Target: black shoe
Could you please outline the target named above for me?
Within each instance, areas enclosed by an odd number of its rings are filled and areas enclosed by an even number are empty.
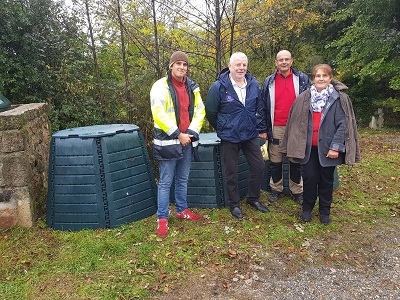
[[[301,217],[302,221],[305,222],[310,222],[311,220],[311,211],[303,211]]]
[[[279,194],[278,192],[272,191],[271,192],[268,198],[268,200],[271,202],[276,202],[278,200]]]
[[[243,217],[243,215],[241,209],[238,207],[230,207],[230,211],[233,217],[240,219],[244,218]]]
[[[330,222],[330,216],[328,215],[320,214],[320,222],[325,225],[328,225]]]
[[[294,200],[299,204],[302,205],[303,201],[303,194],[301,193],[297,194],[293,194],[293,196]]]
[[[259,211],[263,212],[264,213],[270,212],[270,210],[268,208],[258,201],[254,201],[256,202],[249,202],[248,204]]]

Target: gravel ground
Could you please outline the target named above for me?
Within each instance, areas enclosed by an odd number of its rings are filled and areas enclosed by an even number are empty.
[[[289,276],[285,278],[276,280],[264,277],[259,272],[254,272],[253,278],[249,280],[244,284],[235,287],[229,292],[227,296],[221,295],[213,299],[280,299],[285,300],[302,299],[306,300],[323,299],[400,299],[400,249],[392,249],[380,253],[381,257],[372,260],[366,265],[354,267],[348,266],[342,268],[322,267],[311,267],[293,276]]]
[[[307,241],[306,255],[297,253],[281,255],[277,252],[266,253],[258,264],[242,264],[241,270],[229,270],[210,272],[204,276],[194,275],[172,291],[157,298],[158,299],[182,299],[248,300],[271,299],[289,300],[299,299],[308,300],[327,299],[331,300],[362,299],[400,299],[400,217],[393,217],[390,222],[390,226],[383,227],[378,224],[373,230],[361,233],[350,233],[345,238],[341,236],[330,236],[324,241]],[[352,250],[346,254],[331,252],[333,248],[329,247],[329,243],[341,243],[346,250],[346,243],[359,243],[360,247],[352,247],[358,250]],[[328,260],[323,256],[328,256],[335,259]],[[303,256],[299,261],[299,256]]]

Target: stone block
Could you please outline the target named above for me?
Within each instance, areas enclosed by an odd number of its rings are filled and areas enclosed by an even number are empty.
[[[9,207],[2,207],[2,205],[0,205],[0,228],[8,228],[16,225],[17,223],[17,213],[15,208]]]
[[[29,227],[33,226],[33,215],[32,202],[29,196],[30,195],[25,195],[25,197],[21,197],[17,202],[18,220],[18,225],[24,227]]]
[[[2,169],[4,185],[6,186],[15,187],[26,186],[28,183],[28,162],[25,156],[21,153],[14,153],[3,157],[3,164]]]
[[[48,166],[49,144],[51,139],[49,125],[49,105],[42,103],[32,103],[12,106],[9,110],[0,113],[0,228],[7,228],[15,225],[20,226],[29,227],[33,226],[36,216],[38,210],[43,211],[43,197],[47,192],[47,178]]]
[[[49,112],[49,106],[45,103],[32,103],[30,104],[18,105],[9,110],[0,113],[0,118],[3,120],[0,123],[0,131],[3,131],[17,129],[21,129],[28,123],[32,120],[41,116],[48,116]]]
[[[1,189],[0,187],[0,202],[10,202],[11,198],[13,194],[13,191],[10,189]]]
[[[3,168],[2,156],[0,153],[0,187],[1,187],[5,186],[4,179]]]
[[[0,133],[0,152],[7,153],[23,151],[25,149],[24,144],[24,138],[22,132],[18,130],[10,130]]]

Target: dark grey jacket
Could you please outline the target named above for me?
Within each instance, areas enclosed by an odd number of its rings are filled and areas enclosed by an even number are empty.
[[[358,139],[357,127],[351,102],[347,94],[341,91],[348,88],[339,81],[333,80],[332,83],[335,89],[328,101],[322,115],[318,136],[318,148],[319,158],[321,166],[334,166],[345,163],[352,166],[355,162],[360,162],[360,153]],[[308,89],[297,97],[291,109],[284,137],[281,142],[281,149],[292,161],[303,164],[308,161],[311,149],[312,135],[313,126],[312,113],[310,107],[310,89]],[[329,149],[335,150],[340,152],[338,159],[325,158]]]

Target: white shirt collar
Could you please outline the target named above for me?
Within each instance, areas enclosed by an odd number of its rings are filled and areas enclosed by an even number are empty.
[[[247,81],[245,77],[244,80],[244,85],[241,87],[235,82],[230,74],[229,73],[229,77],[233,86],[234,89],[239,99],[242,103],[244,105],[245,105],[246,93]]]

